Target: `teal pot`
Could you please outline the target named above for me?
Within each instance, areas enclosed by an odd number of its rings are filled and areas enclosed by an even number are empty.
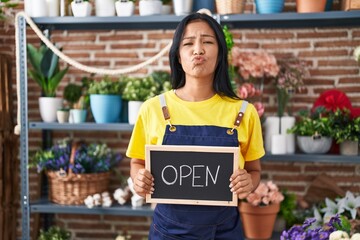
[[[196,12],[201,9],[204,8],[205,8],[211,11],[212,12],[214,12],[215,0],[194,0],[193,3],[193,11]]]
[[[260,14],[264,14],[279,13],[283,11],[284,4],[284,0],[255,0],[256,8],[256,12]]]
[[[129,122],[128,115],[128,101],[126,100],[122,100],[121,118],[120,121],[123,123],[127,123]]]
[[[334,0],[327,0],[326,3],[325,7],[325,11],[332,11],[333,1]]]
[[[90,97],[90,107],[96,123],[113,123],[120,122],[120,117],[122,105],[121,95],[107,95],[91,94]]]
[[[86,122],[87,110],[81,109],[71,109],[70,111],[69,122],[74,123],[82,123]]]

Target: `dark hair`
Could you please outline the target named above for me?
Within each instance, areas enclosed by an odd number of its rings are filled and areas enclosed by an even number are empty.
[[[208,15],[199,13],[194,13],[185,17],[178,25],[175,31],[173,38],[173,42],[169,53],[169,57],[171,72],[171,83],[173,89],[177,89],[183,87],[185,84],[185,73],[179,61],[179,51],[180,43],[182,39],[186,26],[191,22],[199,20],[205,22],[212,28],[215,33],[216,38],[218,43],[218,51],[217,62],[214,76],[213,87],[215,92],[221,96],[227,96],[235,99],[239,99],[233,90],[230,81],[228,70],[228,54],[227,47],[224,34],[222,28],[215,19]]]

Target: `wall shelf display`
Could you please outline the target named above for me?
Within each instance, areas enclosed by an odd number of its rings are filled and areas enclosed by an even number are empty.
[[[21,187],[21,203],[22,217],[21,224],[22,234],[21,239],[30,239],[30,213],[63,213],[96,214],[107,214],[137,216],[151,216],[153,212],[149,205],[139,208],[133,208],[130,206],[120,206],[116,205],[109,208],[99,208],[89,209],[85,206],[64,206],[52,203],[47,200],[43,200],[36,202],[30,202],[29,197],[29,181],[28,162],[29,158],[28,154],[29,150],[28,142],[29,138],[29,130],[33,131],[40,130],[81,131],[131,131],[133,126],[128,124],[97,124],[93,123],[71,124],[66,124],[35,122],[28,122],[28,91],[27,68],[26,37],[26,25],[25,17],[20,15],[17,22],[17,55],[21,97],[19,102],[21,110],[20,117],[20,126],[21,130],[20,141],[20,165]],[[264,14],[253,14],[219,15],[215,16],[223,25],[227,25],[231,28],[298,28],[321,27],[349,27],[360,26],[360,11],[333,11],[331,12],[302,14],[294,13]],[[85,17],[81,18],[67,17],[37,18],[33,18],[34,22],[43,29],[56,30],[96,30],[115,29],[119,30],[160,29],[174,29],[184,16],[166,15],[159,16],[104,17]],[[296,154],[294,155],[267,155],[262,159],[265,161],[296,161],[338,163],[360,163],[360,156],[353,157],[336,155],[320,155]]]

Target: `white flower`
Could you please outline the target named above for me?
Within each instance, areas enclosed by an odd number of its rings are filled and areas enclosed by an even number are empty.
[[[313,225],[316,227],[321,227],[323,224],[323,219],[319,211],[315,206],[313,210],[314,217],[316,220],[317,221],[312,224]]]
[[[352,192],[348,191],[346,192],[346,196],[338,201],[339,208],[341,209],[348,210],[351,214],[352,219],[355,219],[357,214],[357,208],[359,208],[360,206],[360,196],[359,196],[355,198]]]
[[[337,214],[340,214],[345,211],[344,210],[343,208],[339,208],[339,204],[337,204],[333,201],[328,198],[325,199],[326,207],[321,209],[321,211],[325,213],[323,218],[325,223],[329,222],[330,219]]]
[[[360,240],[360,233],[355,233],[355,235],[354,233],[350,239],[351,240]]]
[[[339,231],[332,232],[329,237],[329,240],[336,240],[345,239],[349,239],[349,235],[346,232],[338,230]]]
[[[355,61],[360,62],[360,46],[359,46],[356,48],[355,49],[353,54]]]

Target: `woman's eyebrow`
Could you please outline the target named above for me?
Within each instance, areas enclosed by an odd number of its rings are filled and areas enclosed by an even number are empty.
[[[194,39],[197,37],[193,36],[184,36],[182,40],[190,39]],[[215,38],[215,36],[208,34],[201,34],[201,37],[208,37]]]

